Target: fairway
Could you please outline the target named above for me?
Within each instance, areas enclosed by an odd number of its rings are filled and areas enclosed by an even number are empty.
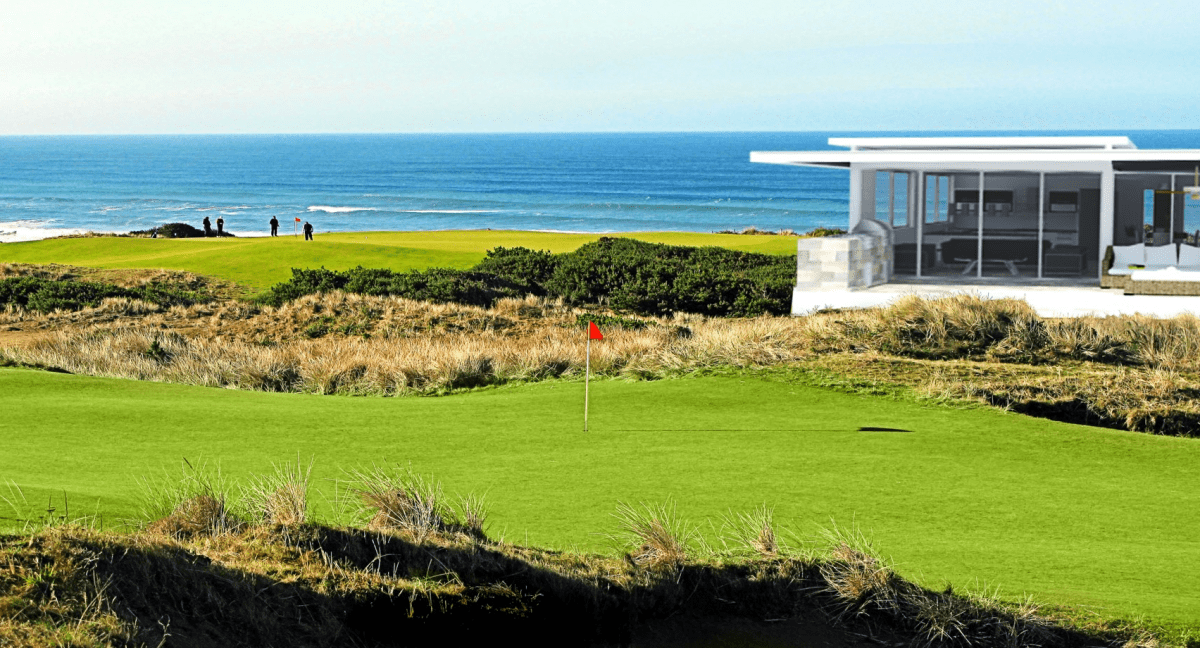
[[[76,512],[100,508],[109,520],[133,513],[138,478],[177,465],[182,457],[219,460],[225,473],[240,477],[300,454],[315,457],[318,513],[330,514],[326,500],[341,469],[381,462],[407,463],[442,480],[449,492],[487,492],[493,536],[547,546],[610,551],[602,533],[613,531],[616,501],[678,499],[681,512],[715,538],[706,520],[718,525],[726,509],[745,510],[765,501],[775,506],[777,522],[807,537],[834,518],[841,525],[856,523],[905,574],[937,588],[950,581],[958,591],[985,582],[1013,599],[1030,592],[1040,601],[1092,606],[1105,616],[1137,616],[1174,626],[1200,626],[1200,573],[1192,567],[1200,549],[1200,443],[1190,439],[1159,437],[1064,424],[986,409],[953,409],[847,394],[789,381],[781,374],[750,374],[645,382],[601,381],[592,383],[591,433],[581,433],[582,384],[560,381],[493,389],[437,398],[360,398],[259,393],[0,369],[0,480],[17,482],[38,503],[65,489]],[[859,432],[860,427],[896,428],[912,432]]]
[[[464,231],[327,233],[307,242],[294,236],[210,239],[154,239],[107,237],[53,239],[0,245],[0,262],[53,263],[111,269],[143,268],[187,271],[229,280],[253,290],[261,290],[291,277],[290,268],[320,268],[343,270],[358,266],[400,271],[433,267],[468,268],[479,262],[490,248],[520,246],[560,253],[570,251],[604,236],[635,238],[647,242],[694,246],[718,246],[737,250],[775,254],[795,254],[797,238],[790,236],[709,234],[681,232],[658,232],[610,234],[577,234],[513,231],[470,230]]]

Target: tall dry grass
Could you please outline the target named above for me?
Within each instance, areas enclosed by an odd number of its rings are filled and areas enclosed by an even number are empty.
[[[438,392],[506,382],[539,380],[580,374],[584,366],[587,339],[574,324],[574,312],[537,300],[510,300],[492,309],[429,305],[405,300],[366,298],[378,312],[377,336],[324,335],[316,338],[294,337],[278,343],[253,341],[259,318],[303,324],[295,315],[301,308],[330,313],[316,301],[254,314],[240,336],[193,336],[146,326],[126,326],[60,331],[28,346],[5,350],[12,361],[84,374],[264,391],[389,395]],[[716,320],[681,317],[640,330],[607,330],[604,343],[592,345],[591,370],[598,375],[640,375],[710,366],[766,366],[794,360],[807,353],[795,326],[787,319]],[[530,315],[552,309],[553,317]],[[234,317],[224,310],[211,316]]]
[[[609,537],[619,548],[623,550],[634,565],[658,572],[665,572],[678,575],[678,570],[686,563],[690,545],[699,538],[698,530],[680,516],[675,502],[669,499],[661,503],[640,503],[636,505],[623,502],[619,502],[614,516],[619,524],[620,532]]]

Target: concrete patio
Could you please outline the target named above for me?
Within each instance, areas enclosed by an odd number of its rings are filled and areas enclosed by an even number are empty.
[[[916,281],[900,279],[894,282],[861,289],[828,291],[794,291],[792,314],[806,314],[822,309],[867,308],[887,305],[903,296],[915,294],[927,298],[937,298],[966,293],[995,299],[1004,298],[1024,299],[1043,317],[1108,316],[1140,314],[1163,318],[1187,314],[1200,315],[1200,297],[1133,295],[1125,295],[1121,291],[1067,281],[1023,284],[1004,284],[981,281],[966,285],[961,281]]]

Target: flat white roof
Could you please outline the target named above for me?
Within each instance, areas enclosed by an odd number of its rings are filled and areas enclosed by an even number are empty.
[[[955,171],[998,171],[1097,172],[1108,169],[1132,172],[1189,172],[1200,163],[1200,149],[1139,149],[1126,137],[1107,137],[1001,137],[829,138],[830,145],[850,147],[843,151],[755,151],[750,154],[750,162],[788,165],[847,168],[852,164],[868,168]]]
[[[888,137],[866,138],[829,138],[828,143],[832,146],[846,147],[855,150],[971,149],[980,150],[1015,149],[1135,149],[1133,142],[1127,136],[1036,136],[1032,137]]]

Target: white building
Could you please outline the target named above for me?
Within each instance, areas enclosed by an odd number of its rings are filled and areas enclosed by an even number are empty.
[[[849,291],[900,281],[908,284],[978,286],[1038,286],[1115,287],[1129,294],[1200,294],[1200,248],[1185,229],[1185,211],[1200,208],[1200,150],[1138,149],[1128,137],[982,137],[830,138],[829,144],[846,150],[750,153],[751,162],[848,169],[850,186],[848,235],[824,239],[801,239],[798,249],[797,308],[813,303],[812,292]]]

